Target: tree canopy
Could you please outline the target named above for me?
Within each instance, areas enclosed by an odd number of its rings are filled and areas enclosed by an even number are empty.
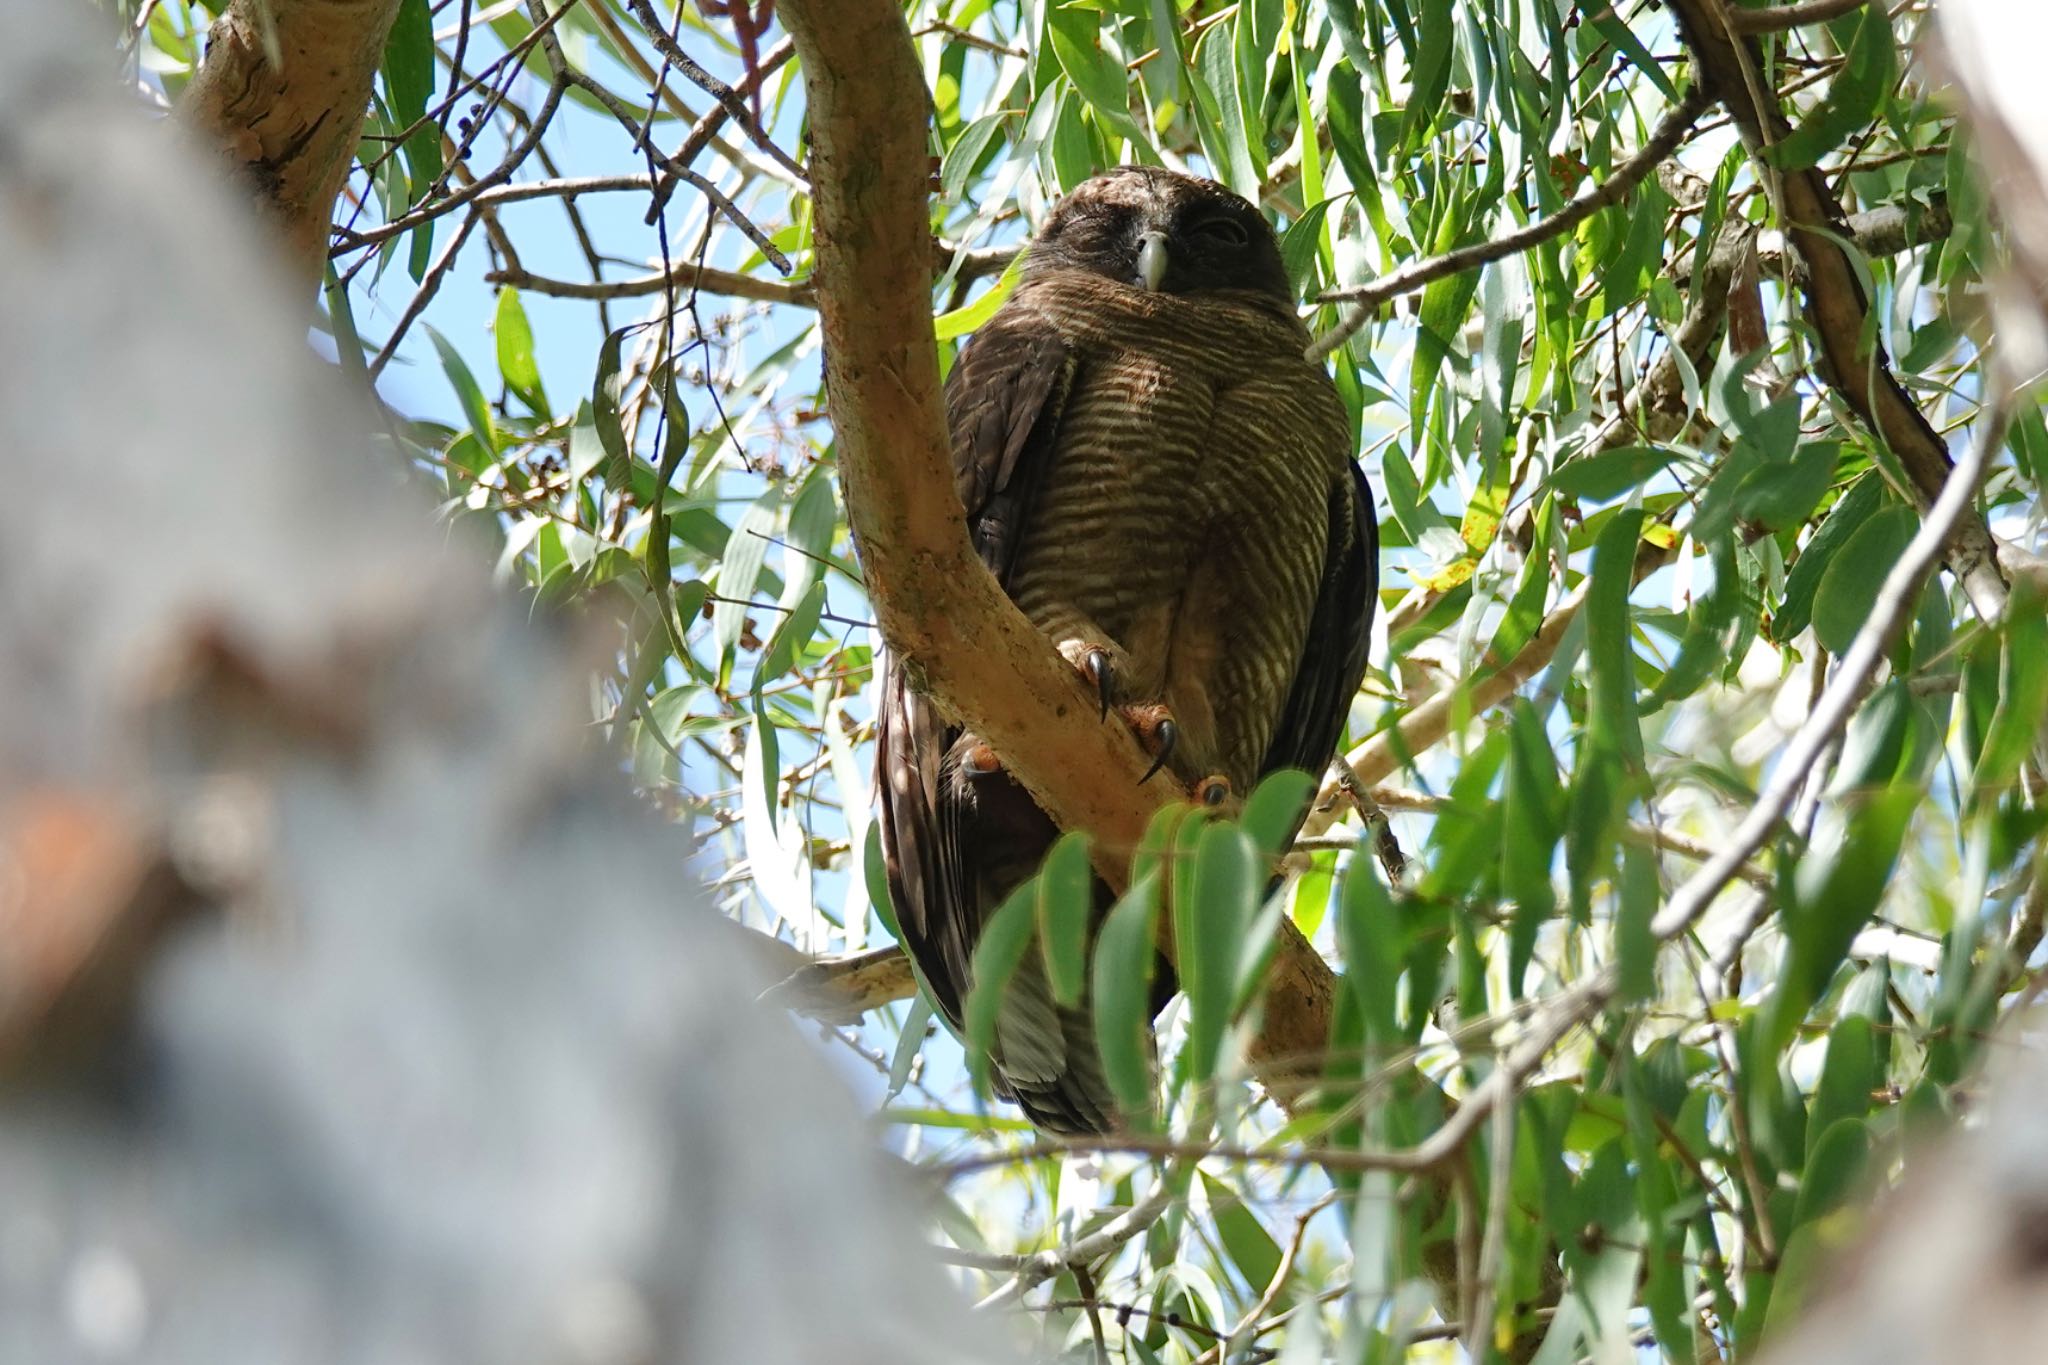
[[[1157,1360],[1662,1357],[1687,1362],[1744,1356],[1809,1302],[1818,1268],[1919,1133],[1963,1111],[1987,1038],[2031,993],[2048,900],[2040,802],[2048,640],[2034,549],[2048,432],[2037,404],[2007,402],[1985,294],[2001,248],[1964,136],[1918,61],[1926,4],[1384,0],[916,0],[912,3],[398,0],[327,246],[320,343],[384,397],[389,447],[535,604],[620,622],[619,645],[592,674],[590,733],[691,842],[676,885],[704,881],[872,1103],[882,1139],[940,1180],[930,1233],[976,1294],[1074,1358]],[[934,570],[957,540],[931,384],[1013,284],[1018,248],[1057,196],[1107,165],[1157,163],[1212,175],[1266,210],[1378,495],[1385,548],[1380,638],[1335,771],[1272,779],[1233,821],[1170,807],[1131,786],[1136,752],[1087,721],[1052,725],[1059,662],[1002,617],[990,583]],[[1150,1124],[1094,1147],[1043,1144],[989,1100],[893,950],[872,816],[872,685],[884,634],[921,666],[943,702],[985,712],[1028,785],[1075,832],[989,930],[984,987],[1036,951],[1057,983],[1093,980],[1110,1076]],[[131,9],[131,61],[171,103],[199,95],[205,8],[168,0]],[[1189,990],[1159,1022],[1160,1067],[1146,1071],[1145,965],[1163,921]],[[1072,930],[1093,860],[1124,893],[1091,951]],[[1283,816],[1314,787],[1314,814],[1289,850]]]

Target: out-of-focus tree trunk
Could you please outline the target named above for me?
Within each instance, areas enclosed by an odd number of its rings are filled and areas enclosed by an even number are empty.
[[[428,499],[368,449],[368,412],[310,352],[290,284],[238,210],[107,82],[104,41],[74,0],[21,4],[0,67],[0,402],[12,426],[0,527],[0,1241],[0,1365],[465,1362],[469,1365],[746,1361],[775,1365],[969,1365],[1001,1358],[917,1239],[908,1182],[899,1187],[818,1057],[752,997],[764,985],[714,912],[692,900],[687,846],[637,801],[587,735],[587,632],[533,615],[492,587],[479,547],[451,548]],[[195,402],[193,355],[212,368]]]

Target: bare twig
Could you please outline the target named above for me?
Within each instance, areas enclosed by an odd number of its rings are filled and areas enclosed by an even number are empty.
[[[1070,1267],[1092,1265],[1150,1228],[1174,1202],[1174,1184],[1169,1172],[1162,1171],[1152,1189],[1137,1203],[1093,1233],[1073,1241],[1065,1247],[1028,1256],[1010,1281],[979,1301],[977,1308],[985,1310],[1011,1302]]]
[[[1863,8],[1869,0],[1804,0],[1804,2],[1765,8],[1744,8],[1731,4],[1726,7],[1728,21],[1735,31],[1748,34],[1758,34],[1781,31],[1830,20]]]
[[[678,262],[668,270],[619,280],[575,281],[539,276],[526,271],[496,271],[485,277],[488,283],[513,285],[526,292],[553,297],[606,300],[664,294],[671,285],[684,289],[700,289],[713,294],[793,306],[810,306],[815,302],[810,281],[783,282],[763,279],[688,262]]]
[[[730,120],[738,124],[761,151],[800,182],[808,183],[809,177],[805,170],[777,145],[753,116],[741,94],[708,72],[683,49],[667,25],[662,23],[649,0],[627,0],[628,7],[663,58],[718,102]]]
[[[1196,1360],[1195,1365],[1213,1365],[1224,1360],[1256,1331],[1261,1321],[1283,1292],[1304,1244],[1310,1223],[1336,1200],[1338,1194],[1332,1190],[1297,1216],[1294,1231],[1273,1274],[1257,1301],[1222,1339]]]

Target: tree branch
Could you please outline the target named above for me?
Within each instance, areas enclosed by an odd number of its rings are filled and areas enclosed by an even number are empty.
[[[180,101],[177,114],[208,139],[243,177],[281,236],[293,270],[308,289],[317,283],[325,267],[333,205],[352,163],[366,116],[373,78],[399,7],[399,0],[235,0],[210,30],[205,58]]]
[[[1826,176],[1817,168],[1767,168],[1779,189],[1778,206],[1787,236],[1807,268],[1801,295],[1803,314],[1821,343],[1822,375],[1866,426],[1896,455],[1924,503],[1939,496],[1953,467],[1945,442],[1895,376],[1870,324],[1870,304],[1843,242],[1849,226]],[[1792,131],[1777,100],[1752,98],[1760,63],[1755,40],[1730,31],[1734,13],[1717,0],[1668,0],[1704,87],[1725,105],[1750,151],[1761,160]],[[1990,534],[1980,516],[1963,516],[1946,559],[1982,620],[1994,621],[2002,614],[2007,594]]]
[[[930,308],[931,270],[926,119],[909,115],[929,103],[906,21],[891,0],[786,0],[781,12],[803,65],[812,139],[817,283],[830,406],[848,515],[881,632],[918,686],[1003,753],[1011,772],[1062,828],[1090,833],[1098,870],[1120,887],[1150,818],[1173,795],[1160,784],[1139,784],[1149,762],[1125,727],[1095,723],[1096,705],[1079,678],[1004,593],[972,551],[951,471]],[[1335,975],[1289,921],[1283,921],[1265,996],[1262,1034],[1251,1051],[1262,1083],[1286,1104],[1327,1043]]]
[[[1756,34],[1775,32],[1826,21],[1851,13],[1865,6],[1869,0],[1804,0],[1804,2],[1772,7],[1751,9],[1727,6],[1729,24],[1739,33]]]

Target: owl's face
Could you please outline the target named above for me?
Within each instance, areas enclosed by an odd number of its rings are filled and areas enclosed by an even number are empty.
[[[1154,292],[1185,294],[1218,289],[1254,289],[1294,301],[1273,230],[1253,205],[1220,184],[1158,168],[1129,166],[1109,171],[1080,185],[1055,208],[1033,242],[1025,270],[1034,275],[1057,269],[1080,269]]]

